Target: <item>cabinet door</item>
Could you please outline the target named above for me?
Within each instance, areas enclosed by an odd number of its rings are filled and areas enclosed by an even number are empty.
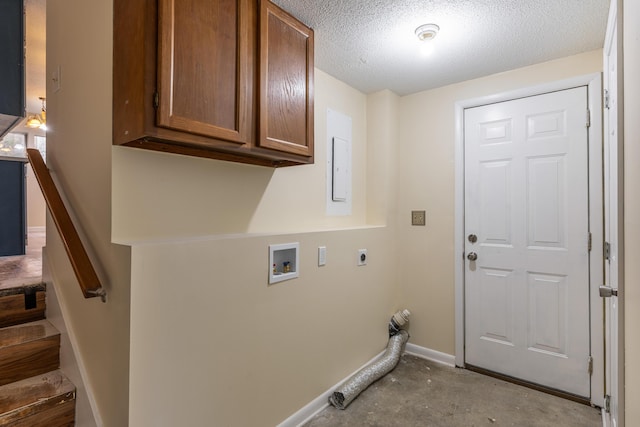
[[[158,31],[158,102],[157,125],[168,128],[244,144],[251,141],[252,76],[251,66],[254,52],[249,19],[250,4],[248,0],[159,0]]]
[[[304,156],[313,156],[313,31],[274,4],[269,1],[260,0],[260,89],[259,135],[258,146]]]

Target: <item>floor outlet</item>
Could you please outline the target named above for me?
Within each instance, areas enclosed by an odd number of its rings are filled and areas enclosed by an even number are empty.
[[[358,266],[363,266],[367,264],[367,250],[365,249],[359,249],[358,252]]]

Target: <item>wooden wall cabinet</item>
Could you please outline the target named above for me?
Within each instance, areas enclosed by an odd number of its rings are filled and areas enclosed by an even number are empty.
[[[267,0],[114,0],[113,103],[113,144],[123,145],[167,152],[275,167],[313,163],[313,31]]]
[[[259,73],[260,77],[259,130],[258,146],[305,156],[313,156],[313,66],[309,67],[309,58],[313,58],[313,34],[311,30],[269,1],[262,1],[260,5],[260,52]]]

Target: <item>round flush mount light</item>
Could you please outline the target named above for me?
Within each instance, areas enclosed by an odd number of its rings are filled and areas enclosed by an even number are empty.
[[[416,28],[415,33],[420,41],[428,41],[434,39],[438,32],[440,28],[437,24],[424,24]]]

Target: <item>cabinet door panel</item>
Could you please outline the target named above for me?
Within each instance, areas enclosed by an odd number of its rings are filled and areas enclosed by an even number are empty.
[[[299,155],[313,156],[313,31],[270,2],[262,0],[260,8],[260,89],[259,146]]]
[[[159,18],[158,31],[159,45],[158,59],[159,101],[157,118],[158,126],[179,130],[245,144],[250,142],[250,113],[252,92],[249,65],[251,61],[252,50],[248,27],[248,0],[159,0]]]

